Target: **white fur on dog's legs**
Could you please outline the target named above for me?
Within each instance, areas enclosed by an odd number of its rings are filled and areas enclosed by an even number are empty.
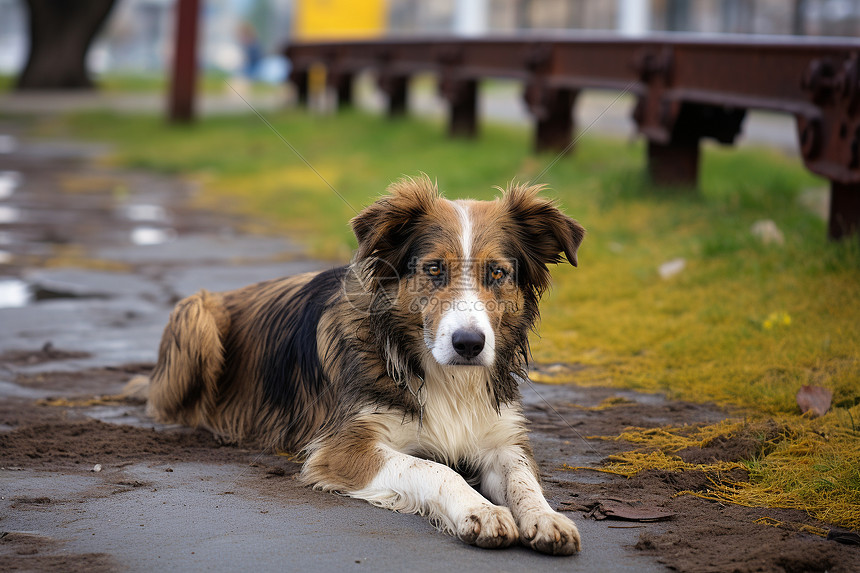
[[[399,512],[429,515],[431,520],[467,543],[489,548],[506,547],[518,540],[518,528],[508,508],[494,505],[477,492],[457,473],[445,465],[401,453],[387,446],[380,445],[379,450],[385,458],[383,467],[367,486],[360,490],[345,492],[350,496],[364,499],[375,505]]]
[[[569,555],[578,552],[581,546],[579,533],[575,525],[571,520],[555,511],[550,507],[543,494],[542,489],[534,472],[532,459],[521,446],[503,446],[490,451],[481,460],[482,472],[482,491],[495,503],[509,507],[518,525],[521,541],[532,548],[541,552],[557,555]]]

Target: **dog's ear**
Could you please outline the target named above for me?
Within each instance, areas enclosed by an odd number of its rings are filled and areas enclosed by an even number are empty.
[[[577,252],[585,234],[585,229],[577,222],[560,211],[555,202],[537,195],[546,187],[542,185],[529,186],[512,184],[504,193],[502,201],[512,224],[512,231],[516,247],[521,256],[517,257],[522,266],[520,272],[528,283],[534,287],[537,293],[543,292],[549,285],[549,272],[545,264],[551,263],[556,264],[563,260],[561,255],[564,254],[570,264],[578,266]]]
[[[417,178],[404,178],[390,185],[387,190],[388,194],[382,197],[359,213],[351,222],[352,229],[358,241],[358,249],[355,256],[356,261],[371,257],[377,257],[401,272],[410,252],[415,228],[433,209],[440,196],[436,184],[423,174]]]

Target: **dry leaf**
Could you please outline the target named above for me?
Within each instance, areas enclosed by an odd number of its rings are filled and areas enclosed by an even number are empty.
[[[811,412],[815,416],[822,416],[828,411],[831,405],[832,397],[832,390],[819,386],[803,385],[798,392],[796,398],[797,403],[803,413]]]
[[[596,520],[613,519],[641,522],[648,522],[668,520],[674,517],[675,513],[659,507],[650,507],[639,501],[631,500],[613,499],[611,498],[577,506],[576,510],[591,510],[585,515]]]

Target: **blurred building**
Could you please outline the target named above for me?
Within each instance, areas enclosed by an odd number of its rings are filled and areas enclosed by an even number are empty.
[[[245,58],[243,44],[247,37],[247,30],[252,30],[262,53],[275,53],[287,38],[291,27],[293,0],[201,0],[202,16],[200,31],[202,39],[201,58],[205,69],[234,73],[243,68]],[[107,26],[93,49],[94,55],[92,65],[98,71],[162,72],[172,52],[173,42],[174,0],[118,0]]]
[[[389,0],[389,21],[391,30],[397,32],[424,32],[431,33],[456,31],[463,5],[478,4],[483,22],[475,26],[488,32],[515,32],[519,30],[594,30],[648,33],[664,31],[721,34],[761,34],[837,36],[860,36],[860,0],[439,0],[432,2],[417,0]]]
[[[301,37],[365,37],[385,34],[454,34],[474,36],[490,33],[515,33],[519,31],[560,30],[615,31],[629,36],[658,32],[680,32],[714,34],[738,34],[834,36],[860,37],[860,0],[347,0],[203,0],[201,61],[205,69],[234,74],[246,69],[247,55],[255,51],[260,54],[262,71],[268,58],[274,58],[293,33]],[[172,51],[174,0],[118,0],[108,23],[91,50],[89,64],[97,72],[163,73]],[[0,0],[0,73],[13,74],[22,68],[26,59],[28,26],[24,0]]]

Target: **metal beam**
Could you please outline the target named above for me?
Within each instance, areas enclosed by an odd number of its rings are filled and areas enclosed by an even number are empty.
[[[610,35],[575,38],[568,35],[545,33],[531,37],[470,39],[443,37],[411,39],[290,44],[285,50],[295,69],[305,70],[314,63],[353,73],[372,68],[383,77],[407,77],[423,71],[438,74],[442,93],[451,105],[450,134],[473,136],[477,130],[474,86],[482,79],[495,77],[521,79],[526,87],[525,98],[534,116],[537,149],[565,149],[574,127],[567,124],[567,109],[581,89],[626,90],[638,99],[634,117],[639,131],[649,142],[649,169],[655,181],[696,185],[700,139],[709,138],[732,145],[748,109],[767,110],[794,115],[796,119],[803,161],[808,169],[831,180],[836,213],[831,216],[830,237],[858,233],[857,216],[851,214],[860,185],[860,40],[791,38],[712,40],[672,35],[643,38],[626,38]]]

